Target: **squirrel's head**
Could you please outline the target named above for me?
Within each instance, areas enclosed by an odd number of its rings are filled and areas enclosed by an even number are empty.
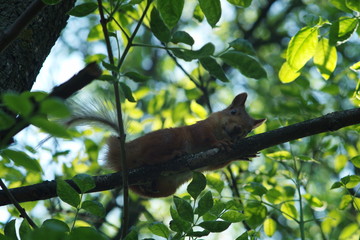
[[[221,112],[223,113],[221,121],[222,121],[222,126],[223,130],[228,137],[233,140],[237,140],[237,139],[245,137],[251,130],[256,128],[266,121],[266,119],[262,119],[258,120],[254,119],[246,112],[245,107],[245,102],[247,98],[247,93],[241,93],[235,97],[231,104],[225,109]]]

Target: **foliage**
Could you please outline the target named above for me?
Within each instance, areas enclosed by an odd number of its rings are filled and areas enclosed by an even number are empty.
[[[80,36],[79,44],[64,41],[68,51],[81,51],[86,63],[96,61],[102,64],[104,72],[99,81],[86,89],[92,95],[104,101],[115,92],[111,85],[119,84],[122,110],[129,139],[153,130],[193,123],[229,103],[234,95],[242,91],[249,92],[250,99],[247,108],[254,117],[267,117],[267,124],[254,133],[291,124],[333,111],[360,106],[359,58],[359,7],[356,0],[309,1],[215,0],[184,1],[174,0],[128,0],[95,1],[85,0],[69,12],[75,22],[81,20],[88,32],[87,38]],[[352,126],[345,130],[318,135],[265,150],[251,162],[237,162],[220,171],[203,174],[194,171],[194,178],[187,186],[187,194],[180,190],[173,198],[157,200],[141,199],[137,196],[130,195],[132,209],[131,230],[125,239],[205,239],[213,239],[224,234],[231,234],[234,239],[261,239],[267,236],[276,239],[358,239],[360,235],[360,169],[360,153],[359,126]],[[33,230],[25,219],[19,224],[18,214],[13,207],[8,207],[9,221],[3,220],[3,230],[0,234],[0,239],[108,239],[117,234],[122,225],[119,215],[123,204],[118,191],[89,194],[83,194],[94,186],[90,176],[104,173],[97,160],[102,158],[102,148],[109,133],[96,127],[88,128],[67,129],[54,120],[66,118],[70,113],[68,105],[41,92],[7,93],[1,96],[0,131],[30,123],[44,132],[60,139],[60,146],[46,145],[37,150],[35,140],[6,147],[13,136],[9,133],[0,144],[0,176],[10,188],[40,182],[53,172],[52,177],[57,177],[57,191],[60,198],[22,205],[40,227]],[[107,33],[103,30],[100,21],[99,2],[105,11]],[[79,153],[67,144],[68,138],[81,143]],[[107,50],[111,49],[112,55],[102,50],[108,37]],[[44,151],[52,161],[43,161]],[[73,179],[72,184],[60,179]],[[47,209],[47,213],[40,213],[38,209]],[[47,5],[58,2],[46,0]],[[20,123],[15,119],[17,115],[21,116]]]

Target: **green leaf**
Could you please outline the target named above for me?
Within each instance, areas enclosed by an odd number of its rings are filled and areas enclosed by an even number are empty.
[[[250,6],[252,2],[252,0],[226,0],[230,3],[237,6],[241,7],[245,7],[245,8]]]
[[[340,17],[338,21],[333,22],[330,28],[329,39],[330,37],[330,44],[333,45],[339,45],[345,43],[351,36],[356,30],[358,23],[359,22],[357,18],[345,17]]]
[[[200,58],[199,60],[202,65],[211,75],[220,80],[224,82],[229,82],[229,80],[226,76],[221,66],[217,63],[215,59],[211,57],[207,57],[203,58]]]
[[[360,182],[360,176],[356,175],[349,175],[351,176],[347,176],[347,177],[341,179],[342,183],[343,182],[347,182],[345,184],[346,188],[350,189],[356,187]],[[345,181],[345,178],[348,180]]]
[[[70,111],[67,105],[61,99],[55,98],[49,98],[47,99],[46,99],[40,103],[40,112],[47,115],[52,117],[63,118],[67,117],[70,115]]]
[[[282,213],[282,215],[286,218],[290,220],[293,220],[297,218],[297,214],[298,214],[296,209],[293,203],[287,202],[282,204],[280,209]]]
[[[211,27],[215,27],[221,16],[221,11],[222,13],[221,7],[220,0],[199,0],[199,3],[200,7],[206,18]]]
[[[346,6],[350,9],[354,11],[360,12],[360,4],[359,0],[346,0]]]
[[[295,69],[290,66],[287,62],[284,62],[280,69],[278,76],[281,82],[284,83],[288,83],[293,82],[296,78],[300,76],[300,72],[295,70]]]
[[[343,210],[347,207],[349,206],[349,205],[353,200],[352,196],[350,195],[343,195],[341,199],[341,201],[339,205],[339,209],[342,210]]]
[[[80,197],[77,191],[66,182],[64,180],[58,179],[57,181],[56,179],[57,187],[57,193],[61,200],[76,208],[79,206],[80,202]]]
[[[20,239],[26,239],[27,235],[32,231],[28,222],[24,219],[21,224],[19,230],[19,235]]]
[[[360,71],[360,61],[356,63],[351,66],[350,69],[354,71]]]
[[[246,216],[242,213],[240,211],[232,210],[228,210],[221,215],[221,219],[226,220],[224,221],[232,222],[232,223],[244,221],[246,218]]]
[[[112,76],[113,75],[104,74],[102,75],[97,79],[105,81],[112,82],[116,81],[116,77]]]
[[[33,105],[28,97],[27,97],[23,94],[19,95],[14,93],[7,93],[3,95],[3,102],[7,108],[11,110],[15,113],[20,114],[26,117],[27,116],[33,111]]]
[[[94,62],[98,62],[96,63],[102,62],[105,58],[106,60],[107,55],[103,54],[99,54],[101,53],[97,54],[93,54],[88,56],[86,56],[85,61],[87,64]],[[95,27],[97,26],[99,25],[95,25]]]
[[[155,36],[158,39],[162,42],[167,43],[170,41],[171,36],[171,32],[160,17],[159,13],[155,7],[154,7],[151,12],[150,23],[150,27],[152,32]]]
[[[88,15],[95,11],[98,7],[98,5],[94,3],[85,3],[78,5],[71,9],[68,13],[69,15],[77,17],[83,17]]]
[[[342,228],[340,233],[337,239],[342,240],[347,240],[358,239],[359,235],[358,230],[359,232],[359,225],[356,221],[355,223],[350,223]]]
[[[267,218],[264,222],[264,230],[265,234],[269,237],[272,237],[276,231],[277,224],[276,223],[272,218]]]
[[[7,223],[6,224],[4,228],[4,233],[7,238],[8,236],[8,239],[12,240],[16,240],[18,239],[16,235],[15,220],[14,218],[13,220],[12,220]]]
[[[218,200],[216,201],[214,201],[214,205],[213,206],[210,210],[209,213],[210,213],[216,217],[217,219],[225,209],[226,208],[226,204],[225,203]]]
[[[222,232],[226,230],[231,224],[231,222],[225,221],[204,221],[199,224],[199,226],[211,232]]]
[[[136,102],[135,98],[133,97],[132,92],[129,86],[122,82],[118,83],[120,84],[120,87],[123,92],[126,99],[130,102]]]
[[[161,17],[165,24],[171,29],[176,25],[179,20],[181,16],[184,5],[184,0],[157,0],[157,7]]]
[[[256,53],[251,43],[248,41],[244,39],[240,38],[238,38],[229,43],[230,47],[234,48],[236,50],[244,53],[249,55],[256,56]]]
[[[275,204],[279,204],[282,200],[282,195],[280,191],[274,188],[273,188],[268,191],[267,192],[265,196],[267,200],[271,203]]]
[[[65,233],[70,231],[70,229],[68,225],[64,222],[57,219],[48,219],[44,221],[41,227],[44,228],[54,230],[58,232],[63,232]]]
[[[248,240],[249,238],[248,232],[244,232],[244,233],[240,235],[240,236],[235,239],[237,240]]]
[[[195,59],[198,59],[210,56],[211,55],[214,53],[215,49],[214,45],[212,43],[208,43],[198,50],[191,50],[174,48],[170,50],[174,53],[174,55],[177,57],[185,60],[186,61],[191,61]]]
[[[267,215],[267,208],[261,204],[262,203],[255,201],[251,201],[253,202],[249,202],[244,208],[244,214],[246,217],[246,221],[249,225],[252,228],[256,228],[256,227],[261,225],[265,219]]]
[[[315,197],[308,193],[304,194],[303,197],[307,200],[310,205],[310,206],[315,207],[323,207],[324,204],[323,203],[319,198]]]
[[[70,136],[65,127],[55,122],[50,121],[43,117],[37,116],[30,118],[30,123],[55,137],[68,138],[70,138]]]
[[[206,118],[208,114],[206,110],[203,106],[204,105],[198,104],[194,99],[192,102],[191,100],[190,108],[191,112],[192,112],[197,116],[202,119],[205,119]]]
[[[29,171],[40,172],[42,171],[41,167],[39,163],[36,159],[34,159],[29,156],[24,152],[8,149],[4,149],[1,154],[1,155],[6,157],[12,160],[16,166],[21,166],[28,170]]]
[[[331,4],[332,4],[337,8],[345,12],[349,13],[353,12],[347,7],[346,2],[347,1],[341,0],[330,0]]]
[[[102,40],[104,39],[104,35],[103,33],[101,24],[98,24],[91,27],[90,28],[87,38],[87,42],[88,40],[89,42]],[[103,57],[99,56],[98,61],[95,62],[102,62],[106,57],[107,56]],[[96,58],[95,59],[96,61]]]
[[[15,119],[6,113],[4,112],[0,109],[0,131],[3,130],[7,129],[14,125],[15,121]]]
[[[281,160],[288,159],[292,158],[292,156],[290,152],[289,151],[281,150],[279,151],[278,151],[266,154],[267,157],[273,158],[277,160]]]
[[[344,185],[340,182],[335,182],[331,187],[331,189],[334,189],[342,187]]]
[[[119,70],[116,66],[111,64],[104,61],[102,61],[102,64],[105,68],[106,69],[112,72],[117,72],[115,73],[119,72]]]
[[[342,178],[341,179],[341,184],[342,182],[345,186],[348,182],[349,184],[350,178],[350,176],[346,176]]]
[[[334,160],[334,165],[335,165],[334,167],[336,172],[340,172],[346,165],[348,161],[348,157],[346,155],[340,154],[341,155],[337,155]]]
[[[188,232],[191,227],[191,223],[187,221],[183,220],[184,219],[180,217],[178,212],[172,205],[170,208],[170,214],[173,220],[171,221],[170,222],[170,229],[176,232]]]
[[[317,68],[317,69],[325,80],[329,79],[330,76],[333,72],[336,66],[337,62],[337,52],[335,47],[329,44],[329,40],[325,38],[322,38],[318,43],[314,57],[314,63]]]
[[[166,225],[160,222],[155,222],[149,226],[149,230],[154,234],[158,236],[163,237],[167,239],[169,238],[170,231],[169,230]]]
[[[267,190],[262,184],[254,182],[250,182],[252,183],[246,185],[246,186],[243,188],[247,191],[255,195],[261,196],[265,194],[266,194]]]
[[[105,215],[105,209],[101,203],[97,201],[91,200],[87,200],[83,202],[82,201],[81,208],[94,215],[100,217],[104,217]]]
[[[200,22],[202,22],[204,18],[204,15],[201,9],[199,4],[198,3],[194,9],[193,13],[193,17]]]
[[[96,186],[94,181],[93,177],[87,174],[76,174],[72,179],[79,188],[81,191],[81,193],[84,193],[92,189]]]
[[[207,174],[206,179],[207,177],[207,183],[210,188],[215,189],[220,195],[224,187],[224,181],[222,181],[218,174]]]
[[[144,82],[149,79],[151,78],[148,76],[143,75],[136,72],[127,72],[123,75],[131,79],[136,82]]]
[[[319,15],[309,14],[305,14],[303,18],[305,23],[306,23],[307,26],[314,26],[318,24],[322,21],[322,19]]]
[[[193,210],[190,204],[185,200],[181,198],[174,196],[173,199],[177,211],[179,216],[184,220],[189,222],[193,222],[194,218],[194,215]]]
[[[87,227],[79,227],[72,230],[69,235],[69,236],[70,237],[65,239],[72,240],[82,240],[89,239],[104,240],[108,239],[99,232],[94,229],[95,228]]]
[[[138,231],[137,229],[133,229],[129,232],[131,233],[128,233],[124,239],[125,240],[137,240],[139,239],[138,235]]]
[[[193,176],[192,180],[187,187],[187,192],[192,196],[195,201],[197,198],[204,189],[205,189],[206,185],[206,179],[204,175],[202,173],[198,172],[193,172]]]
[[[171,42],[176,44],[180,42],[180,43],[184,43],[191,46],[194,44],[194,40],[187,32],[183,31],[177,31],[172,35]]]
[[[262,78],[266,78],[267,76],[266,72],[257,59],[252,56],[246,54],[238,51],[232,50],[229,51],[221,55],[220,57],[224,62],[233,67],[237,69],[244,75],[248,77],[257,79]]]
[[[293,37],[291,39],[287,51],[287,61],[290,66],[296,71],[300,70],[310,59],[314,56],[318,42],[318,27],[304,27]]]
[[[185,234],[189,237],[201,237],[206,236],[210,234],[210,231],[206,230],[200,231],[195,231],[191,230]]]
[[[360,155],[359,155],[357,156],[356,156],[350,159],[350,160],[356,168],[360,168]]]
[[[213,207],[213,199],[211,191],[208,191],[201,197],[198,203],[198,207],[196,209],[195,213],[196,213],[200,216],[204,215],[207,212]]]

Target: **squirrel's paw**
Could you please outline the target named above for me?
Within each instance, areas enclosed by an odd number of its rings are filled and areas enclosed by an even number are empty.
[[[233,142],[229,140],[225,139],[223,140],[221,140],[216,143],[214,147],[218,148],[222,151],[231,151],[233,147],[231,146],[233,146]]]

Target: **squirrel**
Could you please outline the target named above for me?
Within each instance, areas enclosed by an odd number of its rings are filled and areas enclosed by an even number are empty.
[[[233,142],[245,137],[251,130],[256,128],[266,121],[266,119],[256,120],[249,116],[245,109],[245,102],[247,98],[247,93],[241,93],[234,98],[232,102],[228,107],[221,111],[213,113],[206,119],[191,125],[173,128],[163,129],[151,132],[129,142],[125,143],[126,162],[128,169],[138,168],[143,166],[163,163],[185,154],[191,154],[201,152],[213,148],[218,148],[221,150],[229,150]],[[136,185],[129,186],[133,192],[144,197],[154,198],[165,197],[174,194],[179,186],[191,179],[192,173],[187,172],[170,176],[161,176],[150,184]],[[113,170],[118,171],[122,170],[120,161],[121,151],[121,146],[120,141],[117,136],[110,136],[107,142],[108,150],[106,156],[107,165]],[[228,165],[231,161],[227,163],[209,166],[199,170],[206,171],[219,169]]]

